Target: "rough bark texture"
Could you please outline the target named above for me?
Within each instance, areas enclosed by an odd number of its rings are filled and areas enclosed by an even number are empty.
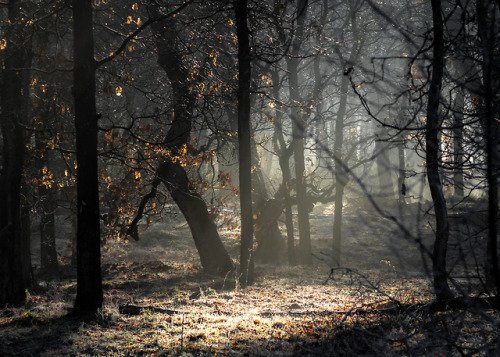
[[[446,203],[443,192],[439,170],[439,148],[440,144],[439,133],[440,124],[439,107],[440,102],[441,88],[444,66],[444,52],[443,23],[441,11],[441,0],[431,0],[434,30],[433,31],[434,37],[432,67],[432,73],[428,98],[426,132],[425,136],[426,142],[426,163],[427,175],[433,203],[436,220],[436,229],[434,246],[433,251],[433,274],[435,294],[438,300],[445,300],[453,297],[448,284],[448,277],[446,266],[447,245],[449,236],[449,224]]]
[[[253,225],[252,202],[251,165],[251,135],[250,112],[250,95],[251,65],[249,35],[249,31],[247,23],[247,0],[237,0],[235,8],[235,14],[237,30],[238,46],[238,118],[239,170],[240,198],[241,222],[241,242],[240,265],[240,282],[243,287],[250,283],[253,277],[247,275],[250,261],[250,256],[253,249]]]
[[[97,150],[97,132],[98,134],[95,96],[96,92],[95,75],[94,45],[91,0],[73,0],[74,40],[74,84],[73,91],[75,107],[76,142],[77,156],[77,282],[77,294],[74,309],[75,314],[95,313],[102,306],[103,296],[101,270],[100,239],[100,225],[98,183]]]
[[[6,305],[18,305],[24,303],[25,289],[31,288],[31,282],[25,280],[28,275],[26,271],[27,267],[23,265],[23,251],[27,248],[22,239],[21,208],[20,198],[25,146],[24,121],[22,107],[22,97],[23,89],[22,72],[15,69],[21,67],[28,67],[27,63],[29,50],[26,39],[23,35],[22,30],[25,25],[21,23],[22,10],[20,1],[10,0],[7,6],[10,25],[6,29],[5,37],[8,45],[3,55],[3,62],[2,81],[10,85],[3,85],[1,91],[1,111],[0,120],[3,139],[3,148],[0,177],[0,309]]]

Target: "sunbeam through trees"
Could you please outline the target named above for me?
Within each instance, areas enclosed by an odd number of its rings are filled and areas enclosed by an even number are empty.
[[[357,355],[497,355],[500,348],[500,273],[498,261],[500,142],[500,1],[490,0],[262,0],[0,0],[0,355],[149,355],[153,356],[268,355],[352,356]]]

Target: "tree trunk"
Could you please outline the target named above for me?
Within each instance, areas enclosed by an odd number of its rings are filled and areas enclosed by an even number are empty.
[[[285,210],[285,222],[287,234],[287,247],[288,263],[293,266],[298,264],[298,258],[296,253],[295,244],[294,231],[293,216],[291,199],[290,195],[290,191],[292,183],[292,177],[290,167],[290,160],[292,153],[291,148],[287,146],[284,136],[282,124],[283,114],[282,106],[280,104],[280,88],[276,84],[273,88],[273,94],[277,104],[275,111],[274,130],[274,136],[273,141],[275,141],[279,144],[278,155],[279,163],[282,174],[282,181],[281,185],[283,193]],[[280,83],[279,74],[277,70],[272,70],[272,83]]]
[[[304,146],[305,124],[304,118],[300,111],[299,106],[302,101],[300,97],[299,90],[298,68],[299,60],[298,56],[304,30],[304,17],[306,12],[302,11],[306,3],[302,0],[298,0],[297,12],[298,14],[295,36],[292,46],[291,55],[287,60],[287,66],[289,78],[289,87],[291,106],[292,132],[292,140],[295,174],[295,183],[297,199],[298,224],[299,232],[299,260],[301,264],[308,265],[312,265],[312,253],[310,233],[309,213],[310,207],[308,203],[306,187],[305,183],[306,177],[304,151]]]
[[[165,162],[159,166],[157,173],[158,176],[166,186],[170,194],[183,214],[190,228],[204,271],[221,275],[225,275],[234,268],[231,260],[221,241],[215,224],[208,214],[207,206],[201,196],[189,189],[189,180],[183,167],[179,163]]]
[[[216,226],[210,217],[206,205],[201,196],[190,188],[186,170],[179,164],[173,162],[169,156],[158,166],[157,175],[165,184],[169,192],[183,214],[189,226],[199,254],[202,265],[205,271],[224,275],[234,268],[231,260],[220,239]],[[173,90],[173,109],[174,117],[170,128],[166,135],[165,142],[166,147],[171,151],[173,157],[177,156],[180,149],[189,142],[193,109],[196,102],[196,94],[192,89],[193,83],[188,81],[189,75],[188,68],[182,61],[182,56],[177,47],[174,23],[169,18],[151,25],[156,41],[159,65],[164,69],[168,76]],[[160,11],[158,5],[150,5],[149,9],[152,16],[159,17]],[[142,217],[142,213],[137,213],[136,222]],[[129,231],[134,231],[132,225]]]
[[[390,143],[387,142],[387,129],[383,124],[379,127],[375,127],[376,138],[375,140],[376,154],[377,152],[376,160],[379,183],[379,196],[382,201],[394,199],[394,187],[392,177],[392,168],[389,152]]]
[[[23,267],[23,275],[24,285],[28,288],[32,287],[35,283],[32,264],[31,259],[31,214],[30,216],[31,207],[26,197],[28,197],[27,192],[27,188],[23,185],[21,189],[24,197],[21,200],[21,227],[22,233],[21,232],[22,255],[21,259]]]
[[[55,214],[56,204],[54,198],[54,188],[41,183],[35,190],[38,191],[36,195],[40,201],[37,208],[40,218],[40,243],[41,269],[49,273],[55,273],[58,269],[58,265],[55,236]],[[45,145],[44,140],[45,130],[50,130],[49,126],[54,124],[53,115],[55,109],[53,98],[57,94],[50,84],[48,88],[44,86],[38,86],[33,89],[36,99],[35,105],[37,109],[37,113],[44,130],[35,133],[35,145],[36,149],[35,164],[38,175],[44,176],[46,172],[50,172],[51,166],[51,160],[50,149]],[[43,31],[37,35],[37,66],[44,71],[49,72],[53,70],[54,62],[54,56],[49,56],[51,45],[49,31]],[[50,83],[52,78],[50,74],[38,73],[38,79],[46,83]]]
[[[464,198],[464,183],[463,160],[463,125],[464,97],[464,93],[462,88],[457,88],[455,99],[453,105],[453,142],[454,168],[453,173],[454,195],[458,198]]]
[[[495,10],[495,6],[490,6],[488,1],[481,0],[477,0],[477,7],[478,30],[482,48],[482,63],[483,85],[484,107],[481,113],[485,124],[486,136],[487,171],[488,193],[488,230],[487,255],[486,278],[493,283],[496,288],[496,305],[500,308],[500,278],[498,262],[497,239],[498,201],[497,162],[497,144],[498,124],[495,117],[493,108],[496,94],[494,90],[493,79],[494,75],[493,70],[496,39],[495,20],[492,14],[496,15]]]
[[[40,245],[41,269],[46,272],[53,273],[58,270],[58,265],[56,245],[55,234],[55,219],[53,203],[53,198],[51,193],[46,193],[42,198],[42,210],[40,220]]]
[[[37,208],[40,218],[40,247],[41,269],[48,273],[55,273],[58,269],[58,265],[55,236],[55,216],[54,218],[55,204],[51,187],[46,187],[42,182],[36,192],[39,199],[39,203]],[[40,133],[36,133],[36,146],[37,150],[40,154],[40,157],[37,157],[35,165],[38,172],[43,174],[44,170],[50,170],[49,165],[48,155],[40,137]],[[46,115],[44,119],[48,119]]]
[[[102,306],[103,296],[101,270],[99,196],[98,186],[97,137],[98,132],[95,95],[96,94],[94,48],[92,13],[92,0],[73,0],[74,70],[74,84],[73,91],[75,107],[77,174],[77,294],[74,309],[74,314],[83,314],[94,313]]]
[[[22,238],[21,209],[21,184],[24,160],[25,140],[23,110],[23,90],[25,94],[29,90],[23,87],[23,74],[17,68],[29,68],[30,41],[26,41],[23,31],[24,26],[21,22],[22,10],[21,1],[11,0],[7,4],[8,11],[9,25],[6,33],[8,45],[4,51],[2,77],[4,85],[1,86],[1,108],[0,121],[3,139],[2,168],[0,176],[0,309],[7,305],[18,305],[23,303],[25,298],[25,289],[31,288],[32,281],[26,281],[28,267],[23,264],[23,255],[27,247]]]
[[[241,241],[240,264],[240,282],[243,287],[252,282],[253,278],[248,275],[250,260],[250,256],[253,249],[253,224],[252,201],[251,164],[251,135],[250,112],[250,95],[251,65],[249,35],[249,31],[247,23],[247,0],[237,0],[235,6],[235,14],[237,30],[238,46],[238,124],[239,166],[240,200],[241,220]]]
[[[276,211],[269,208],[273,206],[273,200],[269,200],[268,194],[266,188],[258,154],[255,142],[252,138],[251,143],[252,159],[251,157],[253,171],[252,176],[253,212],[255,212],[254,234],[257,242],[257,247],[254,255],[255,259],[262,263],[276,265],[281,265],[283,261],[284,247],[283,238],[279,229],[278,222],[280,211],[273,214],[268,214]]]
[[[353,69],[352,65],[356,59],[362,46],[363,41],[360,37],[357,27],[356,14],[358,10],[358,6],[353,6],[350,10],[350,23],[352,26],[354,39],[349,58],[345,62],[340,52],[338,52],[339,59],[344,62],[344,74],[341,81],[340,96],[339,106],[335,123],[335,139],[333,152],[335,179],[334,216],[333,233],[332,258],[333,265],[341,265],[341,259],[342,223],[343,209],[343,199],[345,187],[348,181],[347,164],[347,158],[343,157],[344,135],[344,122],[347,111],[347,106],[348,92],[350,80],[349,75]]]
[[[447,246],[449,234],[449,224],[446,204],[442,188],[439,170],[439,153],[440,141],[439,134],[440,124],[439,107],[444,66],[444,52],[443,23],[441,9],[441,0],[431,0],[434,30],[433,28],[434,39],[431,82],[430,80],[430,90],[428,95],[427,120],[425,137],[426,141],[426,160],[427,176],[434,206],[434,210],[436,218],[436,229],[434,246],[433,251],[433,269],[434,287],[437,300],[445,300],[453,297],[453,296],[448,284],[448,275],[446,269],[446,264]]]
[[[404,213],[403,212],[406,202],[406,192],[407,194],[406,180],[405,171],[406,173],[405,146],[405,141],[404,132],[400,135],[398,145],[397,143],[398,155],[398,164],[399,168],[398,173],[398,195],[399,199],[398,200],[400,207],[400,213]]]
[[[335,140],[333,152],[334,157],[335,187],[334,210],[333,239],[333,255],[333,265],[341,265],[341,242],[342,228],[343,200],[344,191],[347,181],[347,174],[344,167],[346,165],[343,161],[342,153],[344,134],[343,136],[344,126],[344,118],[346,113],[347,103],[347,94],[349,82],[349,77],[346,75],[342,76],[339,108],[337,113],[335,131]]]

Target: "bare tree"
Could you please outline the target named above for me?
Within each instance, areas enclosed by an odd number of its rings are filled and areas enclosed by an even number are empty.
[[[28,93],[27,85],[23,80],[25,74],[17,68],[29,68],[31,42],[24,29],[25,25],[22,19],[25,8],[22,1],[10,0],[7,5],[8,17],[8,25],[6,29],[5,38],[7,43],[3,57],[2,81],[10,85],[2,85],[1,94],[1,111],[0,119],[3,145],[1,159],[0,184],[0,244],[0,307],[10,304],[18,305],[24,302],[25,290],[31,287],[32,282],[26,270],[30,268],[23,257],[27,242],[21,238],[21,187],[25,149],[25,129],[26,119],[23,110],[23,92]]]
[[[247,21],[247,0],[238,0],[235,4],[235,14],[237,30],[238,46],[238,125],[239,165],[240,198],[241,220],[241,242],[240,265],[240,283],[244,286],[252,283],[253,277],[249,268],[253,243],[253,225],[252,202],[251,165],[251,142],[250,137],[251,133],[250,118],[250,93],[251,71],[251,64],[249,31]]]
[[[439,168],[439,156],[440,130],[441,120],[439,110],[441,94],[441,86],[444,68],[444,49],[443,22],[441,4],[441,0],[431,0],[432,11],[434,40],[433,45],[432,71],[427,109],[427,120],[425,136],[426,142],[426,162],[427,176],[434,206],[434,210],[436,219],[436,229],[434,246],[433,251],[433,273],[435,294],[438,300],[446,300],[453,296],[448,284],[448,277],[446,266],[447,245],[449,236],[449,224],[446,203],[443,192]]]
[[[98,175],[97,150],[98,117],[96,111],[96,102],[95,98],[96,90],[96,62],[94,58],[93,13],[92,0],[73,0],[74,70],[74,86],[73,91],[75,106],[76,143],[77,155],[77,286],[77,294],[74,307],[74,314],[82,314],[94,313],[102,307],[103,297],[100,248],[101,244],[99,204]]]

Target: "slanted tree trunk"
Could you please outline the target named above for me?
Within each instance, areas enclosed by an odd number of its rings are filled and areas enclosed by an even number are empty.
[[[186,171],[179,163],[171,161],[171,157],[165,157],[163,162],[159,166],[157,170],[157,179],[153,184],[153,193],[160,181],[165,184],[169,192],[183,214],[189,226],[199,254],[202,265],[205,271],[223,275],[234,269],[233,264],[222,243],[215,224],[210,217],[207,207],[201,196],[190,187]],[[191,131],[192,112],[196,102],[196,95],[192,88],[193,84],[189,82],[189,72],[187,66],[183,63],[181,54],[177,47],[174,22],[167,18],[151,25],[156,41],[159,65],[164,69],[168,76],[173,90],[173,106],[174,118],[165,139],[165,145],[171,152],[174,158],[182,147],[188,143]],[[136,224],[142,216],[142,212],[140,208],[133,225],[129,230],[137,240]],[[157,5],[150,5],[149,9],[152,17],[160,18],[160,11]]]
[[[221,275],[225,275],[229,271],[233,270],[233,264],[222,243],[218,234],[216,225],[209,216],[206,204],[199,194],[189,189],[189,180],[183,167],[179,163],[175,163],[168,161],[164,161],[159,167],[157,171],[157,175],[163,182],[184,216],[190,228],[204,271]]]
[[[425,134],[426,144],[426,163],[427,175],[433,203],[436,220],[436,229],[434,246],[433,251],[433,270],[434,288],[437,300],[444,300],[454,297],[448,285],[448,276],[446,268],[447,245],[449,236],[449,224],[446,203],[443,192],[439,170],[439,161],[440,131],[441,121],[439,113],[439,107],[444,66],[444,51],[443,22],[441,10],[441,0],[431,0],[434,30],[433,31],[434,37],[432,67],[430,86],[428,97],[426,130]]]
[[[21,184],[24,160],[25,136],[23,125],[26,121],[23,117],[23,90],[26,94],[29,90],[23,87],[23,76],[18,68],[29,68],[30,41],[26,41],[26,37],[23,31],[25,24],[20,22],[23,15],[22,2],[17,0],[10,0],[7,5],[9,24],[6,30],[5,34],[8,45],[4,51],[3,58],[2,80],[5,85],[1,85],[1,104],[0,125],[3,138],[2,166],[0,174],[0,309],[7,305],[18,305],[23,303],[25,298],[25,290],[31,288],[32,283],[26,270],[30,268],[24,265],[23,253],[28,248],[22,238],[21,207]]]
[[[95,95],[96,93],[94,48],[92,4],[91,0],[73,0],[74,73],[74,82],[73,91],[75,106],[77,174],[77,294],[74,309],[75,314],[92,314],[102,307],[103,296],[101,270],[99,198],[98,189],[97,140],[98,132]]]
[[[240,282],[243,287],[252,283],[253,277],[249,273],[250,256],[253,249],[253,224],[252,201],[251,162],[251,135],[250,112],[250,97],[251,65],[249,35],[249,31],[247,23],[247,0],[236,0],[235,9],[235,16],[237,29],[238,49],[238,132],[240,201],[241,219],[241,241],[240,264]]]

